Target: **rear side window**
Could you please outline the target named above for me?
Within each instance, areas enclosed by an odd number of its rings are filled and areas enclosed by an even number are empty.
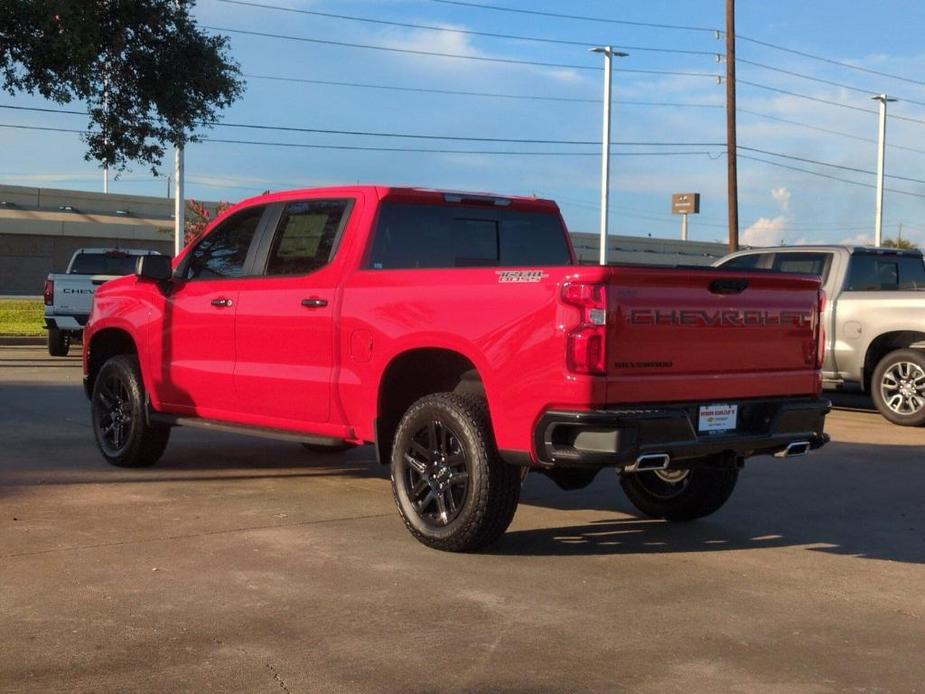
[[[819,276],[825,281],[828,273],[829,262],[831,257],[828,253],[794,252],[776,254],[772,269],[781,272],[807,274]]]
[[[723,263],[721,267],[725,268],[740,269],[745,270],[757,268],[762,258],[762,254],[750,254],[735,257],[728,261]]]
[[[925,265],[921,258],[913,256],[854,254],[851,259],[847,290],[852,291],[888,291],[925,289]]]
[[[185,273],[186,279],[214,279],[239,277],[243,274],[248,252],[264,210],[265,206],[249,208],[236,214],[207,235],[192,251]]]
[[[285,208],[270,249],[266,271],[266,275],[284,275],[309,273],[327,264],[333,256],[339,236],[347,218],[348,200],[316,200],[290,203]]]
[[[70,274],[104,275],[127,275],[135,272],[135,267],[138,256],[120,252],[114,251],[107,253],[81,253],[75,257],[70,269]]]
[[[384,203],[380,211],[369,263],[371,269],[458,268],[469,267],[540,266],[570,265],[571,261],[565,230],[556,214],[524,212],[502,208],[480,208],[400,203]]]

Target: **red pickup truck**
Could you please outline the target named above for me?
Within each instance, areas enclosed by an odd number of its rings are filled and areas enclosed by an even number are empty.
[[[121,466],[146,466],[160,459],[173,426],[196,425],[296,439],[319,451],[374,442],[381,462],[390,465],[394,498],[410,533],[428,546],[454,551],[478,549],[500,538],[512,520],[526,471],[541,471],[566,490],[584,487],[605,467],[616,467],[631,503],[650,516],[685,521],[715,512],[730,496],[745,458],[756,454],[801,455],[828,442],[822,427],[830,404],[820,397],[822,291],[817,277],[713,268],[579,266],[557,206],[548,200],[391,187],[351,186],[270,194],[244,201],[215,220],[204,236],[172,262],[156,254],[139,259],[135,274],[108,283],[97,290],[84,341],[84,372],[96,439],[106,461]]]

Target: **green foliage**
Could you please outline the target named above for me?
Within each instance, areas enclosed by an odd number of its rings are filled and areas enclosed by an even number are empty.
[[[220,201],[212,209],[201,202],[190,198],[187,202],[187,213],[185,225],[185,232],[184,245],[188,245],[196,240],[202,235],[209,224],[214,218],[220,215],[226,210],[231,207],[232,203],[225,201]]]
[[[913,249],[918,248],[916,244],[908,239],[900,237],[896,239],[885,239],[882,243],[883,247],[902,249]]]
[[[122,171],[131,160],[156,168],[163,159],[166,147],[197,140],[196,128],[216,120],[218,113],[242,95],[244,86],[238,65],[228,56],[228,38],[201,32],[189,12],[195,0],[3,0],[0,5],[0,86],[11,95],[18,93],[38,94],[62,104],[76,100],[86,102],[90,116],[89,131],[84,137],[88,147],[86,157]]]
[[[43,325],[44,306],[42,300],[16,300],[0,300],[0,335],[36,336],[44,334]]]

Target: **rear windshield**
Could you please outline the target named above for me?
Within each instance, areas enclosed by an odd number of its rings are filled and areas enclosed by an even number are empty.
[[[534,213],[495,207],[480,208],[385,202],[380,211],[368,267],[378,269],[440,268],[571,265],[571,259],[565,231],[558,215],[551,213]]]
[[[925,266],[921,257],[911,256],[868,254],[858,253],[851,257],[847,291],[879,291],[918,290],[925,289]]]
[[[69,274],[106,275],[120,276],[135,273],[135,267],[138,256],[119,253],[81,253],[74,258]]]

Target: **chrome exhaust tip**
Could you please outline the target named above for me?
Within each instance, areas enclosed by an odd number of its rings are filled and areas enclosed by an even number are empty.
[[[624,472],[630,473],[646,471],[662,470],[667,469],[670,462],[670,455],[666,453],[655,453],[653,454],[647,454],[639,456],[636,460],[625,467]]]
[[[810,449],[810,442],[807,441],[791,442],[782,450],[774,454],[777,458],[786,458],[803,456],[809,453]]]

